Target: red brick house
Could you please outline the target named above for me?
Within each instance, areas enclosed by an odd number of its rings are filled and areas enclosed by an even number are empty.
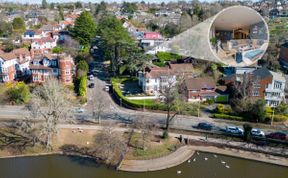
[[[204,77],[202,78],[189,78],[184,80],[184,91],[188,102],[203,101],[207,100],[208,99],[214,99],[219,95],[215,92],[216,90],[216,84],[214,79],[212,78]]]
[[[63,54],[64,55],[46,55],[39,58],[34,58],[31,63],[30,67],[32,74],[32,82],[37,83],[41,83],[46,81],[47,79],[52,78],[56,78],[60,80],[65,84],[71,84],[73,81],[74,69],[75,67],[73,59],[69,56],[67,56]]]

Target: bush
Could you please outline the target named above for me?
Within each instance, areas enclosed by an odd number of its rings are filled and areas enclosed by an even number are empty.
[[[17,82],[16,84],[8,85],[7,92],[6,92],[8,97],[10,101],[14,103],[19,104],[27,103],[29,101],[30,95],[29,87],[23,82]]]
[[[273,117],[273,122],[283,122],[288,121],[288,116],[275,114]],[[266,122],[267,121],[271,122],[272,116],[272,114],[267,114],[266,118]]]
[[[216,114],[218,113],[212,115],[213,118],[223,119],[232,120],[236,120],[240,121],[244,119],[243,118],[239,116],[235,116],[226,114]]]
[[[63,49],[60,47],[55,47],[52,49],[52,53],[54,53],[58,54],[63,52]]]
[[[232,113],[232,109],[229,107],[224,107],[226,106],[222,104],[218,104],[216,107],[215,112],[219,114],[231,114]]]
[[[164,130],[162,136],[163,139],[167,139],[169,136],[169,134],[167,130]]]
[[[87,77],[86,76],[82,76],[79,80],[80,80],[79,85],[79,96],[86,97],[86,92],[87,88],[86,90],[87,81]]]
[[[87,97],[80,97],[80,101],[79,99],[80,104],[84,104],[87,103],[88,100]]]

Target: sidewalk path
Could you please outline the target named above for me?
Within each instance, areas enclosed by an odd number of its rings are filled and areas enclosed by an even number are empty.
[[[166,169],[171,167],[176,166],[184,162],[190,158],[194,153],[194,150],[189,146],[183,146],[178,149],[174,152],[164,157],[148,160],[123,160],[122,164],[121,165],[118,169],[122,171],[137,172],[154,171]]]

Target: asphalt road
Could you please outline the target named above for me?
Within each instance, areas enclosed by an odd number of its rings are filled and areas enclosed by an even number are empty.
[[[108,72],[104,70],[105,66],[101,62],[96,63],[91,67],[95,71],[95,76],[94,80],[88,82],[88,84],[93,82],[97,86],[94,88],[87,88],[88,103],[83,106],[77,106],[84,109],[84,112],[80,113],[75,113],[75,118],[78,123],[92,120],[93,100],[93,94],[99,94],[103,95],[103,101],[106,105],[101,116],[101,120],[113,120],[119,122],[130,123],[134,120],[139,118],[144,117],[148,119],[155,124],[160,125],[164,125],[166,121],[166,114],[162,113],[158,113],[145,111],[137,111],[124,108],[117,105],[112,99],[109,93],[103,90],[107,83],[103,79],[107,78]],[[244,122],[238,122],[221,120],[209,118],[206,113],[203,117],[197,117],[191,116],[177,115],[173,122],[171,124],[172,128],[188,130],[195,130],[194,126],[198,125],[199,122],[208,122],[213,123],[218,131],[224,128],[228,123],[234,125],[242,126]],[[24,106],[16,106],[0,105],[0,121],[5,121],[15,119],[24,119],[28,114]],[[287,126],[280,126],[270,127],[266,125],[262,124],[251,124],[255,127],[261,128],[266,133],[271,132],[277,130],[288,130]]]

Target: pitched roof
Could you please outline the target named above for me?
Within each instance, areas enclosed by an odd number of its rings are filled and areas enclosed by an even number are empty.
[[[158,78],[162,76],[167,76],[172,74],[169,68],[167,67],[156,67],[152,68],[150,72],[146,72],[145,75],[146,78]]]
[[[265,67],[255,70],[252,72],[254,77],[259,77],[257,78],[261,79],[272,76],[271,72],[266,68]]]
[[[11,52],[9,53],[4,53],[0,54],[0,58],[1,58],[6,61],[9,60],[16,59],[17,58],[15,54]]]
[[[202,77],[204,78],[189,78],[185,80],[185,84],[188,90],[201,90],[203,88],[215,88],[216,86],[214,79],[209,77],[204,77],[206,78]]]
[[[49,36],[50,37],[43,37],[40,39],[35,39],[32,41],[40,44],[41,44],[49,42],[52,43],[50,42],[54,42],[54,39]]]
[[[29,50],[26,48],[17,48],[19,49],[15,49],[11,52],[14,53],[16,56],[23,55],[29,56],[30,54]]]
[[[187,75],[188,74],[192,74],[193,72],[193,68],[192,64],[185,63],[183,64],[169,64],[169,66],[165,67],[155,67],[151,68],[150,72],[146,72],[145,76],[148,78],[158,78],[162,76],[174,75],[178,75],[177,76],[181,74]]]
[[[172,72],[177,74],[180,73],[192,73],[193,71],[193,65],[190,63],[184,63],[182,64],[169,64],[171,69],[172,69]]]

